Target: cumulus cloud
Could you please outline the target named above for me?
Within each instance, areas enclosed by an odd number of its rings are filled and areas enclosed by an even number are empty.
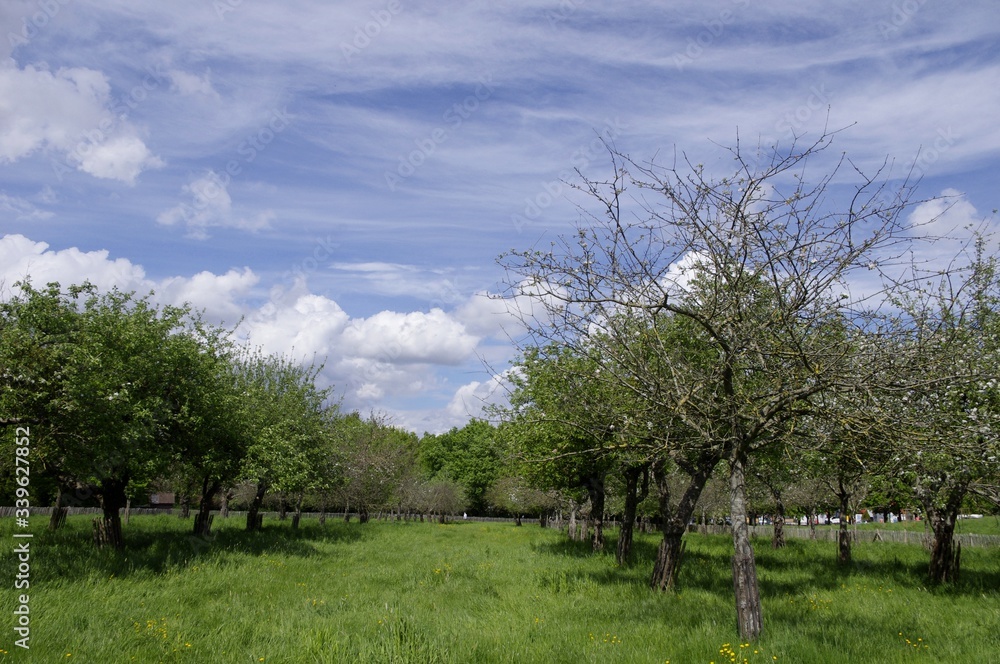
[[[104,291],[116,286],[124,290],[148,292],[154,283],[147,280],[143,268],[133,264],[126,259],[111,259],[107,250],[84,252],[75,247],[52,252],[46,242],[35,242],[22,235],[8,235],[0,238],[0,282],[8,287],[18,281],[29,280],[37,287],[52,282],[58,282],[65,286],[82,283],[86,279]]]
[[[474,417],[483,418],[489,407],[507,403],[510,390],[509,374],[514,370],[509,370],[483,381],[473,381],[462,386],[457,390],[446,408],[446,412],[452,420],[460,423]]]
[[[189,238],[208,239],[208,229],[212,227],[228,227],[251,231],[268,228],[275,215],[272,210],[265,210],[249,217],[241,216],[234,211],[232,199],[228,191],[228,178],[211,171],[181,188],[182,197],[189,198],[191,203],[183,202],[157,215],[158,223],[170,226],[181,224],[187,226]]]
[[[386,358],[394,363],[428,363],[448,365],[458,364],[468,358],[475,348],[478,338],[468,333],[464,325],[436,307],[427,313],[421,312],[403,313],[384,311],[365,319],[356,320],[344,331],[343,340],[352,353],[360,357],[371,358]]]
[[[260,279],[250,268],[234,269],[220,275],[205,271],[191,277],[177,276],[156,280],[149,278],[143,267],[125,258],[111,258],[107,250],[83,251],[75,247],[53,251],[47,243],[34,241],[22,235],[7,235],[0,238],[0,284],[9,290],[15,282],[29,280],[37,287],[56,281],[64,287],[88,281],[104,292],[116,287],[124,291],[134,291],[140,295],[154,293],[153,299],[162,304],[180,305],[189,304],[194,308],[202,311],[210,322],[235,324],[246,310],[245,299]],[[7,294],[0,291],[0,297]]]
[[[0,163],[17,161],[39,151],[48,150],[54,153],[53,168],[60,178],[66,173],[78,170],[99,178],[117,180],[132,185],[143,170],[162,166],[163,162],[153,154],[139,137],[136,128],[114,108],[110,85],[103,73],[89,68],[61,68],[53,72],[42,65],[19,68],[9,61],[0,65]]]
[[[259,277],[247,266],[240,270],[232,269],[221,275],[203,271],[191,277],[172,277],[165,280],[158,286],[158,292],[163,299],[177,305],[189,304],[195,309],[206,313],[213,322],[224,322],[231,325],[237,323],[245,314],[245,307],[241,303],[259,281]]]
[[[924,269],[933,271],[944,269],[964,251],[970,249],[975,232],[984,230],[984,218],[963,193],[951,188],[942,190],[941,195],[916,205],[907,218],[908,226],[915,237],[925,240],[916,244],[912,254],[913,261]]]

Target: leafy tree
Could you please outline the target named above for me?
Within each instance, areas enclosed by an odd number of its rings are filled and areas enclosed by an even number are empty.
[[[965,275],[947,275],[939,280],[936,292],[912,292],[902,301],[903,313],[900,323],[904,337],[902,375],[893,411],[900,416],[898,446],[900,467],[929,520],[934,535],[928,575],[934,583],[957,580],[961,560],[953,539],[956,520],[965,500],[976,494],[1000,504],[1000,492],[996,491],[1000,472],[1000,381],[997,371],[1000,361],[1000,291],[996,259],[984,257],[982,239],[976,244],[976,255]]]
[[[238,375],[238,384],[243,397],[241,417],[246,420],[247,451],[242,470],[243,478],[256,484],[256,490],[247,514],[247,530],[258,530],[261,524],[259,512],[266,493],[271,490],[282,492],[295,496],[297,511],[300,515],[305,492],[322,484],[330,468],[329,461],[334,438],[331,434],[331,424],[337,409],[328,403],[330,390],[317,388],[315,379],[322,367],[302,365],[284,357],[263,355],[259,352],[250,352],[242,360]]]
[[[501,461],[496,429],[490,423],[483,420],[474,419],[461,428],[456,427],[441,435],[425,434],[420,441],[419,454],[420,464],[428,478],[456,483],[461,487],[471,513],[484,514],[488,508],[486,494],[499,475],[501,468]]]
[[[598,552],[604,548],[603,520],[606,476],[613,469],[618,442],[615,424],[621,417],[612,398],[606,393],[607,383],[601,379],[599,360],[591,354],[578,353],[575,349],[554,344],[543,348],[528,347],[512,378],[514,388],[511,398],[512,419],[505,432],[517,458],[522,462],[521,473],[534,486],[543,490],[585,490],[590,503],[590,529],[593,549]]]
[[[12,362],[7,371],[14,379],[5,399],[8,406],[40,423],[39,457],[43,464],[58,473],[62,483],[99,496],[105,515],[98,525],[99,540],[120,549],[124,546],[121,530],[120,509],[126,505],[130,487],[144,485],[168,472],[181,447],[179,432],[194,432],[194,402],[199,397],[202,375],[190,370],[208,350],[194,334],[207,331],[186,307],[156,307],[149,298],[114,290],[100,295],[91,286],[72,287],[64,294],[57,283],[40,292],[22,283],[21,293],[4,303],[4,352]],[[24,352],[15,361],[10,352]]]
[[[367,522],[372,511],[392,505],[401,491],[408,487],[407,477],[417,460],[417,435],[389,426],[385,419],[374,414],[366,419],[355,412],[347,415],[338,422],[336,433],[338,444],[343,453],[343,483],[336,493],[347,514],[352,509],[357,510],[361,523]]]

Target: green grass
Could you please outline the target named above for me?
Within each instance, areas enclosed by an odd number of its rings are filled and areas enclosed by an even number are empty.
[[[760,539],[757,551],[765,620],[764,638],[749,647],[736,640],[727,537],[690,535],[678,593],[656,594],[645,586],[658,539],[643,535],[637,540],[637,565],[618,569],[612,553],[596,555],[556,531],[502,524],[356,523],[304,521],[300,532],[273,521],[255,536],[242,532],[242,520],[216,520],[216,535],[208,544],[187,536],[192,522],[166,516],[134,518],[126,530],[127,549],[122,555],[92,548],[89,517],[74,517],[56,534],[42,530],[44,520],[36,516],[31,565],[31,651],[13,647],[16,561],[9,552],[0,559],[0,611],[6,623],[0,633],[0,661],[64,662],[458,662],[637,662],[797,662],[991,662],[1000,658],[1000,556],[995,549],[964,549],[962,581],[955,587],[927,588],[922,580],[928,554],[919,546],[882,543],[856,545],[854,566],[837,568],[834,543],[791,540],[785,550],[773,551]],[[7,552],[13,548],[12,525],[7,518],[0,528]]]

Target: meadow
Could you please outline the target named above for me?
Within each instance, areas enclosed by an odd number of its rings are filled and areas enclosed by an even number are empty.
[[[837,567],[834,543],[793,539],[776,552],[763,537],[755,542],[766,628],[760,641],[750,645],[736,640],[727,536],[689,534],[677,593],[657,594],[646,587],[658,536],[638,535],[635,565],[617,567],[611,531],[607,553],[596,555],[556,530],[500,523],[342,522],[305,519],[297,532],[286,522],[266,519],[263,533],[245,534],[242,519],[215,520],[215,533],[208,543],[188,536],[191,523],[172,516],[133,517],[126,530],[127,551],[96,550],[90,541],[91,517],[76,516],[55,534],[44,530],[44,518],[34,518],[30,582],[31,650],[14,647],[13,616],[19,592],[12,588],[17,569],[10,519],[0,524],[6,552],[0,560],[0,610],[6,623],[0,633],[0,662],[290,662],[484,663],[503,662],[755,663],[778,662],[994,662],[1000,657],[1000,550],[970,547],[964,550],[962,578],[955,587],[927,587],[923,580],[928,554],[919,544],[857,543],[851,567]]]

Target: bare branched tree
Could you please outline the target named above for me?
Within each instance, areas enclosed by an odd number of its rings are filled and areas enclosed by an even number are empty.
[[[508,271],[509,296],[532,296],[545,314],[524,316],[533,342],[559,343],[600,357],[605,375],[638,404],[627,426],[655,428],[640,437],[658,444],[664,458],[684,458],[701,475],[713,455],[727,462],[734,546],[733,571],[740,638],[756,639],[763,628],[755,565],[746,520],[746,468],[748,456],[786,435],[791,422],[808,412],[818,394],[862,389],[879,375],[877,357],[858,363],[851,334],[838,334],[843,327],[870,330],[895,269],[916,234],[903,217],[911,202],[911,183],[905,179],[890,188],[888,161],[870,177],[844,157],[823,164],[823,174],[811,185],[809,163],[827,158],[835,131],[802,148],[746,150],[739,142],[727,151],[734,168],[722,178],[681,155],[669,166],[635,160],[611,148],[614,176],[604,183],[584,179],[579,188],[600,211],[586,214],[574,235],[561,237],[548,248],[508,252],[500,260]],[[677,329],[697,341],[695,352],[683,352]]]

